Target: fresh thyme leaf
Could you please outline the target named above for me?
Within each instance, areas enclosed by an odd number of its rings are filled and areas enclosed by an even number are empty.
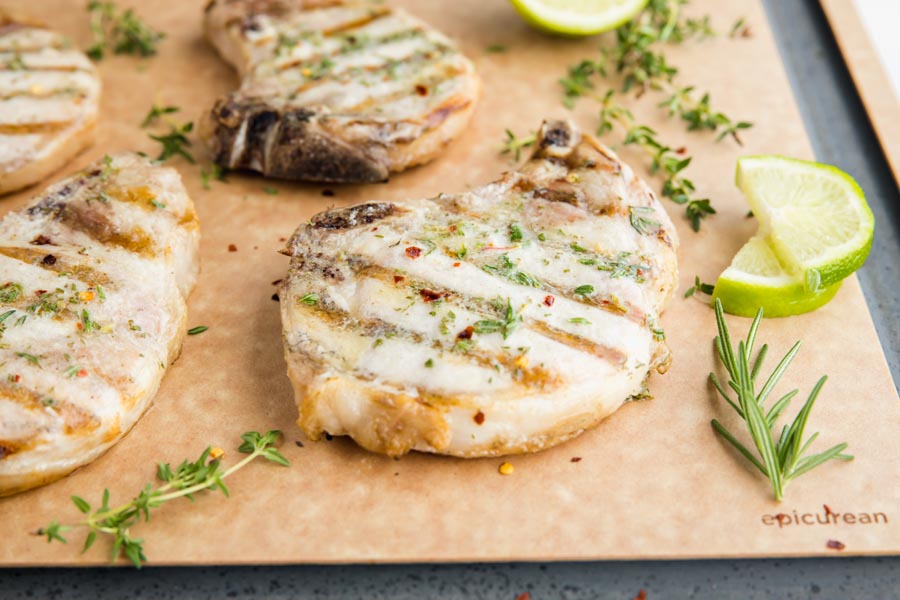
[[[317,304],[319,300],[318,295],[313,293],[308,293],[298,299],[298,303],[299,302],[303,304],[312,306]]]
[[[23,294],[23,287],[21,284],[13,282],[9,282],[0,287],[0,303],[6,304],[14,302]]]
[[[662,225],[657,221],[641,215],[655,212],[651,207],[630,206],[629,209],[629,217],[631,226],[642,235],[656,235]]]
[[[506,299],[505,310],[502,304],[498,304],[498,308],[503,311],[504,316],[503,320],[498,320],[494,319],[476,321],[472,326],[475,334],[488,334],[498,332],[502,333],[503,339],[507,339],[522,319],[520,315],[517,315],[512,307],[510,299]],[[497,299],[498,303],[502,301]]]
[[[94,60],[102,59],[106,50],[111,50],[116,54],[134,54],[146,57],[156,54],[156,44],[166,36],[162,33],[155,31],[143,22],[132,9],[120,10],[113,2],[92,0],[87,4],[87,9],[90,14],[90,26],[93,37],[93,43],[86,52]]]
[[[66,543],[62,533],[77,528],[86,528],[88,532],[82,551],[88,551],[98,536],[107,536],[112,539],[112,562],[121,556],[129,559],[138,570],[147,560],[143,550],[143,540],[132,537],[130,530],[141,522],[150,521],[150,512],[170,501],[184,497],[192,499],[194,494],[207,490],[219,490],[226,496],[230,495],[223,481],[258,457],[288,467],[290,462],[273,446],[280,436],[280,431],[273,430],[263,434],[252,431],[242,435],[239,451],[248,455],[225,470],[221,462],[224,453],[221,449],[209,447],[205,449],[195,461],[184,460],[176,469],[166,463],[157,464],[157,477],[162,483],[154,487],[152,483],[147,483],[131,501],[117,507],[109,507],[110,494],[108,489],[104,490],[100,507],[93,509],[87,501],[77,495],[71,498],[77,510],[86,516],[83,520],[67,525],[60,525],[55,519],[46,527],[36,531],[37,535],[46,536],[48,542],[56,541]]]
[[[509,237],[510,241],[514,243],[523,240],[523,233],[519,224],[514,222],[509,225]]]
[[[712,284],[701,282],[699,276],[695,276],[695,280],[694,285],[687,289],[684,294],[684,298],[688,298],[698,293],[710,295],[713,294],[715,286]]]
[[[531,147],[536,141],[536,136],[533,132],[527,136],[519,138],[510,129],[505,129],[506,139],[500,146],[500,153],[503,154],[513,153],[515,162],[519,160],[521,156],[521,152],[522,148]]]
[[[197,326],[187,330],[187,334],[190,335],[197,335],[202,333],[208,330],[208,326],[204,326],[202,324],[201,326]]]
[[[720,300],[715,300],[715,311],[718,333],[714,343],[719,358],[730,378],[724,387],[715,374],[710,372],[709,378],[716,390],[746,425],[756,453],[742,443],[715,418],[711,422],[713,429],[727,441],[764,475],[770,480],[775,500],[782,500],[786,483],[830,460],[853,460],[852,456],[843,453],[848,444],[840,443],[819,454],[805,455],[818,433],[814,433],[804,441],[804,434],[809,414],[828,376],[823,376],[816,384],[799,412],[790,424],[784,426],[778,436],[775,431],[776,422],[798,391],[794,390],[784,395],[766,410],[765,402],[799,350],[801,342],[797,341],[757,392],[757,381],[768,346],[762,345],[755,359],[751,360],[763,310],[759,310],[749,329],[747,339],[734,347]],[[737,395],[736,401],[730,396],[729,389]]]
[[[587,319],[582,317],[576,317],[568,319],[569,322],[579,324],[588,324],[592,323]]]
[[[40,357],[24,352],[16,352],[17,356],[25,359],[35,365],[40,367]]]
[[[226,170],[217,164],[215,163],[211,163],[208,169],[202,168],[200,173],[201,179],[201,183],[204,189],[208,190],[211,189],[211,183],[213,180],[223,182],[225,181]]]
[[[276,195],[280,192],[279,191],[278,189],[272,186],[267,186],[263,188],[264,192],[269,195]]]
[[[193,129],[193,122],[189,122],[181,126],[174,124],[169,124],[170,130],[168,134],[162,135],[157,135],[149,134],[150,138],[162,144],[162,148],[161,152],[157,158],[158,161],[163,162],[174,156],[179,155],[183,157],[191,163],[195,163],[195,159],[186,148],[191,146],[191,143],[187,136]]]
[[[504,53],[508,51],[508,46],[501,44],[493,44],[486,47],[486,52],[491,53]]]
[[[432,358],[430,358],[425,361],[424,366],[427,368],[433,368],[434,364],[434,362]]]
[[[593,286],[588,284],[579,286],[574,289],[574,295],[580,295],[585,296],[593,294],[595,290]]]
[[[161,106],[154,104],[143,120],[140,126],[141,128],[145,128],[154,123],[161,117],[165,115],[174,113],[180,110],[178,107],[172,106]]]

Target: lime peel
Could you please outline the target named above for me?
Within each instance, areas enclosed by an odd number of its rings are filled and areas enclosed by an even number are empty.
[[[579,36],[593,35],[614,29],[635,17],[646,5],[649,0],[510,0],[519,14],[530,24],[544,31],[556,34]]]

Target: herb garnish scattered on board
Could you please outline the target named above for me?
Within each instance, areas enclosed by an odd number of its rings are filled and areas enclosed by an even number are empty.
[[[110,495],[108,488],[104,490],[100,507],[93,509],[87,501],[77,495],[71,498],[76,507],[85,517],[83,521],[67,525],[61,524],[54,520],[48,526],[37,531],[36,535],[46,536],[48,542],[58,541],[68,543],[63,534],[76,528],[86,528],[88,532],[82,551],[86,552],[94,543],[99,535],[111,536],[113,542],[111,560],[115,561],[120,556],[126,557],[139,569],[147,559],[143,551],[143,540],[132,537],[130,529],[142,521],[150,521],[150,511],[169,501],[184,497],[193,500],[193,494],[206,490],[220,489],[225,496],[230,495],[224,480],[259,457],[287,467],[290,462],[273,447],[281,432],[274,429],[264,434],[249,431],[241,436],[243,442],[237,450],[249,455],[225,470],[221,463],[224,453],[222,449],[209,447],[193,462],[185,460],[176,469],[167,463],[158,463],[156,476],[164,483],[155,488],[149,483],[129,502],[117,507],[109,507]]]
[[[789,481],[832,459],[848,461],[854,457],[843,453],[849,444],[838,444],[821,453],[806,455],[808,449],[819,434],[815,433],[803,441],[805,428],[814,403],[828,376],[823,376],[816,384],[798,414],[790,425],[784,425],[779,435],[775,435],[775,422],[798,393],[797,388],[782,396],[766,410],[765,401],[787,369],[799,350],[800,342],[796,343],[779,363],[760,389],[756,391],[757,379],[769,346],[764,344],[752,360],[754,345],[763,313],[761,308],[752,323],[745,341],[740,341],[734,349],[720,300],[716,299],[715,307],[718,335],[714,340],[717,353],[729,376],[728,386],[738,397],[734,401],[714,373],[710,373],[709,377],[715,388],[745,423],[756,450],[756,455],[744,445],[717,420],[710,421],[714,430],[733,446],[771,482],[775,499],[779,501],[783,498],[784,488]]]
[[[86,7],[90,15],[90,24],[94,42],[86,51],[89,57],[95,60],[101,60],[106,50],[110,50],[116,54],[134,54],[146,57],[156,54],[156,44],[166,36],[162,33],[154,30],[142,21],[132,9],[121,10],[112,2],[103,2],[96,0],[91,0]]]
[[[698,19],[683,17],[681,10],[688,0],[651,0],[642,13],[616,30],[616,41],[611,47],[603,48],[598,59],[586,59],[570,67],[566,76],[560,80],[564,105],[571,108],[579,97],[591,97],[600,104],[600,122],[597,133],[601,136],[621,129],[623,145],[636,145],[649,156],[651,172],[660,176],[663,181],[662,195],[685,207],[686,215],[694,231],[699,231],[702,220],[716,212],[707,198],[695,198],[695,185],[682,174],[692,161],[685,148],[674,148],[663,141],[655,130],[639,123],[630,110],[617,101],[616,92],[611,88],[604,94],[599,93],[596,79],[617,75],[621,80],[622,93],[634,92],[637,99],[651,92],[662,94],[658,104],[671,117],[678,116],[689,130],[709,131],[716,134],[716,141],[729,137],[740,144],[739,132],[752,127],[751,123],[733,119],[712,107],[709,93],[699,94],[694,86],[677,84],[678,68],[669,63],[662,48],[666,44],[715,36],[708,16]],[[507,152],[517,148],[511,144],[516,138],[507,131]]]

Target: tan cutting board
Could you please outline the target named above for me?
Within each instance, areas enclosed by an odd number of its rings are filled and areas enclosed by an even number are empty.
[[[896,181],[900,183],[900,103],[892,88],[890,81],[853,0],[819,0],[822,6],[876,133],[887,158]]]
[[[628,404],[598,428],[569,443],[537,455],[515,457],[513,476],[498,475],[499,460],[463,460],[416,455],[394,460],[365,452],[344,439],[296,446],[295,409],[282,355],[278,306],[270,297],[288,262],[276,252],[295,226],[331,204],[397,199],[460,191],[493,179],[510,164],[495,151],[506,127],[522,133],[537,127],[542,117],[566,115],[556,82],[569,64],[596,53],[598,38],[579,41],[547,38],[528,29],[502,0],[396,1],[454,36],[476,62],[486,86],[472,126],[438,161],[377,186],[334,186],[335,198],[322,197],[323,186],[276,183],[277,196],[262,192],[271,183],[248,174],[203,191],[196,166],[175,162],[198,206],[203,228],[203,273],[190,303],[190,325],[209,325],[207,333],[187,338],[181,359],[169,370],[152,410],[120,444],[90,466],[58,483],[0,502],[0,565],[86,565],[107,561],[106,551],[78,554],[82,537],[74,536],[68,546],[51,545],[29,534],[52,519],[77,518],[68,496],[76,493],[95,503],[107,485],[115,502],[128,498],[155,474],[155,463],[196,456],[208,443],[232,449],[244,430],[280,428],[287,434],[282,449],[293,467],[255,464],[230,479],[232,498],[203,493],[195,503],[171,503],[134,530],[154,564],[183,564],[727,557],[835,554],[825,546],[831,538],[846,543],[845,554],[900,553],[900,405],[856,279],[850,279],[832,303],[811,315],[764,322],[761,335],[780,353],[801,337],[805,344],[787,379],[806,393],[823,372],[831,376],[810,423],[824,445],[847,440],[856,461],[830,464],[790,485],[784,503],[773,502],[767,484],[714,436],[708,421],[714,416],[734,425],[733,415],[712,395],[705,376],[713,366],[714,314],[703,302],[675,297],[663,320],[675,358],[670,372],[649,380],[655,399]],[[695,0],[691,11],[710,12],[721,31],[743,15],[753,28],[750,39],[720,38],[666,50],[687,81],[712,92],[715,104],[729,114],[755,122],[743,148],[664,122],[649,97],[635,105],[676,146],[684,144],[696,158],[689,172],[720,212],[695,235],[673,205],[682,238],[682,290],[697,276],[711,282],[756,227],[732,182],[736,158],[742,153],[776,152],[806,158],[812,154],[760,2]],[[158,150],[138,125],[155,97],[184,108],[183,118],[195,118],[237,80],[204,41],[200,32],[201,1],[163,0],[138,6],[149,22],[168,34],[159,56],[145,61],[119,56],[100,63],[105,85],[98,143],[65,171],[119,149]],[[1,4],[40,16],[87,46],[87,24],[80,2],[4,0]],[[596,126],[596,108],[583,101],[575,115],[588,130]],[[4,210],[22,205],[28,193],[3,200]],[[822,525],[824,504],[841,516]],[[507,53],[487,54],[486,46],[507,44]],[[734,330],[743,331],[749,321],[733,318]],[[636,166],[642,161],[629,151],[622,155]],[[772,515],[786,513],[779,528]]]

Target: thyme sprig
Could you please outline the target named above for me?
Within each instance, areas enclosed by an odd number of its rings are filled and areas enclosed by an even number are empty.
[[[158,142],[162,145],[161,151],[156,160],[163,162],[174,156],[182,156],[189,162],[193,164],[196,162],[193,156],[187,148],[191,146],[191,141],[187,136],[193,129],[193,122],[189,122],[182,125],[174,123],[168,123],[169,127],[169,132],[165,134],[153,135],[155,134],[148,134],[151,139]]]
[[[513,154],[515,162],[520,159],[522,149],[533,146],[536,141],[536,136],[533,132],[526,136],[519,137],[509,129],[505,129],[506,138],[500,146],[500,154]]]
[[[615,101],[615,90],[609,90],[600,100],[600,124],[598,128],[598,135],[603,135],[618,127],[624,132],[624,145],[637,145],[650,159],[650,170],[652,174],[660,176],[663,180],[662,195],[685,207],[685,213],[694,231],[699,231],[702,220],[716,212],[707,198],[694,198],[695,188],[693,181],[685,177],[682,172],[691,164],[692,157],[683,156],[684,150],[674,148],[663,142],[656,131],[649,127],[638,123],[632,112]]]
[[[146,57],[156,54],[156,44],[165,37],[165,34],[154,30],[141,20],[131,8],[121,11],[114,2],[91,0],[86,7],[90,15],[90,26],[94,42],[86,51],[89,57],[95,60],[101,60],[106,50],[111,50],[116,54],[134,54]]]
[[[728,386],[738,397],[734,401],[713,372],[708,377],[718,392],[745,423],[758,454],[754,454],[718,421],[714,419],[710,422],[715,431],[733,446],[771,482],[775,500],[780,501],[783,497],[785,487],[788,482],[832,459],[848,461],[854,457],[843,453],[848,443],[838,444],[818,454],[805,455],[819,433],[814,433],[804,441],[804,434],[810,412],[827,378],[825,375],[818,380],[800,411],[790,425],[784,425],[777,438],[774,432],[776,421],[799,391],[794,389],[781,397],[766,410],[765,401],[787,369],[799,350],[800,342],[796,343],[782,359],[760,389],[756,390],[757,380],[769,346],[764,344],[757,354],[755,360],[751,360],[763,310],[759,310],[750,327],[746,340],[733,347],[721,302],[716,298],[715,307],[718,335],[714,341],[717,353],[729,376]]]
[[[167,463],[159,463],[157,467],[157,478],[165,483],[154,488],[149,482],[131,501],[116,507],[109,507],[110,493],[108,488],[104,490],[100,507],[95,509],[83,498],[76,496],[71,497],[73,503],[79,511],[85,515],[84,520],[67,525],[63,525],[54,520],[47,526],[37,531],[36,535],[45,536],[48,542],[68,543],[63,533],[78,528],[86,528],[88,532],[81,552],[86,552],[101,534],[113,539],[111,561],[123,555],[139,569],[147,560],[143,548],[143,539],[133,538],[130,529],[142,521],[149,521],[151,510],[157,508],[170,501],[184,497],[193,500],[193,495],[205,490],[220,490],[227,497],[230,492],[223,481],[256,459],[262,458],[283,466],[289,466],[289,462],[274,446],[281,432],[273,429],[264,434],[253,431],[245,433],[241,436],[242,443],[237,450],[248,455],[227,469],[220,463],[225,453],[220,449],[207,447],[195,461],[184,460],[176,469]]]

